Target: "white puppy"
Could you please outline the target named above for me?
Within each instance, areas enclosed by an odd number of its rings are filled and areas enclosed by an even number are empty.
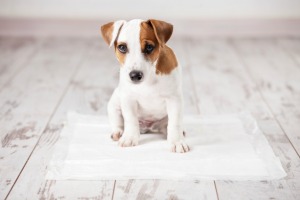
[[[119,146],[126,147],[138,145],[140,133],[151,132],[158,132],[167,133],[167,137],[168,141],[171,145],[171,151],[181,153],[189,151],[189,148],[185,142],[182,122],[183,102],[181,80],[181,68],[173,52],[166,44],[172,34],[173,28],[171,24],[161,21],[152,19],[147,21],[135,19],[128,22],[122,20],[106,24],[101,27],[101,32],[104,39],[110,46],[114,46],[116,56],[121,65],[120,70],[120,79],[118,87],[115,89],[108,104],[108,114],[112,129],[112,138],[119,141]]]

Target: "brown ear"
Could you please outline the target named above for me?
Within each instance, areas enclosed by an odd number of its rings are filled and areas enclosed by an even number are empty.
[[[102,26],[101,27],[101,32],[102,36],[106,43],[111,47],[117,38],[119,34],[121,28],[125,22],[124,20],[118,20],[120,21],[112,22],[108,23]]]
[[[155,34],[155,35],[157,39],[160,44],[164,44],[168,41],[172,34],[173,30],[173,25],[169,23],[163,21],[152,19],[150,19],[146,22],[149,24],[153,27]]]
[[[111,22],[106,24],[102,26],[101,27],[101,33],[104,40],[109,46],[112,38],[113,28],[114,22]]]

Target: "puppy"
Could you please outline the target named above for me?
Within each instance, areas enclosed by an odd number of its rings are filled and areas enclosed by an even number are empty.
[[[174,152],[183,153],[189,151],[189,147],[184,140],[184,134],[182,125],[183,105],[181,73],[181,68],[172,49],[166,45],[172,34],[173,30],[173,26],[167,22],[151,19],[146,21],[144,20],[135,19],[127,22],[122,20],[106,24],[101,27],[102,37],[109,46],[114,46],[114,48],[117,59],[121,65],[119,79],[119,85],[114,91],[108,104],[108,114],[112,130],[112,138],[119,141],[119,146],[126,147],[138,145],[140,133],[153,132],[167,133],[167,139],[170,144],[170,150]]]

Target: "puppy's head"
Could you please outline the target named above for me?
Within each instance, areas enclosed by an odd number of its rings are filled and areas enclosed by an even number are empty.
[[[132,20],[128,22],[122,20],[106,24],[101,27],[101,33],[106,43],[110,46],[114,46],[116,56],[121,65],[121,72],[125,74],[127,80],[133,83],[139,83],[146,79],[153,74],[158,75],[162,75],[169,74],[177,65],[176,57],[171,49],[165,45],[171,36],[173,30],[173,26],[166,22],[151,19],[146,21],[142,20]]]

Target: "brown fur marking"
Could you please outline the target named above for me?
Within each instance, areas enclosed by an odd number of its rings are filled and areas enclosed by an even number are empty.
[[[141,23],[140,42],[141,46],[141,50],[143,53],[145,48],[146,44],[151,44],[155,47],[152,53],[148,54],[145,54],[145,58],[153,62],[157,60],[156,70],[156,74],[160,74],[161,75],[166,74],[170,74],[174,68],[178,65],[176,57],[172,50],[165,44],[171,36],[173,28],[171,24],[164,22],[156,20],[150,20]]]
[[[112,38],[113,28],[114,22],[111,22],[102,26],[101,27],[101,33],[103,38],[108,45],[110,45],[111,40]]]
[[[163,21],[151,19],[147,21],[147,23],[151,24],[152,28],[153,27],[156,37],[158,40],[160,44],[165,44],[170,38],[172,34],[173,30],[173,25],[169,23]]]
[[[141,26],[140,34],[140,38],[141,52],[144,52],[145,46],[148,44],[150,44],[154,46],[154,50],[149,54],[144,54],[146,59],[152,62],[152,63],[156,61],[158,59],[159,55],[160,47],[157,39],[154,32],[153,28],[146,22],[142,22],[140,28]]]
[[[117,46],[122,44],[127,46],[126,43],[122,42],[118,43],[115,42],[115,51],[117,59],[122,65],[124,64],[126,56],[127,55],[122,53],[118,50]]]
[[[110,22],[102,26],[101,29],[102,36],[105,41],[108,45],[110,45],[112,38],[113,31],[114,27],[114,22]],[[123,42],[117,43],[115,40],[114,45],[116,56],[118,60],[121,64],[124,64],[125,60],[126,54],[122,54],[117,48],[117,46],[121,44],[125,44],[126,46],[126,43],[121,43]],[[119,33],[121,29],[123,25],[122,24],[120,28],[119,29]],[[117,41],[117,38],[116,39]]]
[[[172,70],[176,68],[178,64],[177,61],[176,57],[172,50],[172,49],[165,45],[161,48],[160,54],[156,67],[156,74],[169,74],[173,71]]]

